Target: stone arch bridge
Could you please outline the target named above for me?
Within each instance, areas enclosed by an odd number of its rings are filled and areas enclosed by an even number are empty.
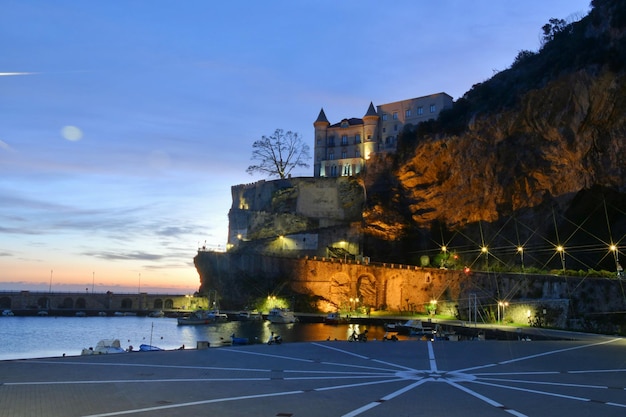
[[[12,310],[15,314],[26,315],[33,315],[42,312],[59,315],[74,314],[79,311],[95,315],[103,313],[109,315],[119,312],[124,313],[147,314],[151,311],[160,310],[165,312],[186,311],[208,307],[208,298],[189,295],[183,295],[136,293],[94,293],[68,292],[0,291],[0,310]]]

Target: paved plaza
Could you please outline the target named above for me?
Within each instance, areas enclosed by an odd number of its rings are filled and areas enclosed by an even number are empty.
[[[264,344],[166,352],[138,352],[110,355],[0,361],[0,417],[139,416],[294,416],[447,416],[603,416],[626,416],[626,339],[606,337],[591,337],[583,340],[565,341],[398,341],[288,343],[269,346]]]

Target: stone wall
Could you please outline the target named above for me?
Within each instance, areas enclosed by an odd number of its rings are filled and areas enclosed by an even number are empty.
[[[567,277],[552,275],[512,274],[485,272],[473,272],[466,274],[461,271],[392,264],[368,264],[364,262],[315,257],[293,258],[237,253],[199,252],[194,260],[202,282],[201,291],[217,290],[228,304],[236,306],[237,299],[248,301],[271,294],[282,295],[289,298],[316,299],[315,307],[320,311],[350,310],[359,307],[364,311],[383,310],[404,313],[409,312],[424,313],[433,308],[439,313],[467,320],[476,313],[479,321],[494,322],[498,320],[564,328],[610,328],[621,332],[623,317],[616,314],[609,315],[601,313],[626,311],[626,299],[623,280],[587,277]]]

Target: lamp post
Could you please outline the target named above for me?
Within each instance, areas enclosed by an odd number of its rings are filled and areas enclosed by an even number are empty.
[[[560,255],[561,262],[562,266],[562,270],[565,275],[565,249],[562,245],[558,245],[557,247],[556,245],[556,250]]]
[[[488,247],[486,246],[482,246],[481,249],[481,253],[485,254],[486,263],[485,263],[487,271],[489,267],[488,266]]]
[[[609,247],[609,251],[613,252],[616,268],[616,273],[618,278],[621,278],[623,274],[623,269],[620,264],[619,261],[619,251],[617,245],[613,244],[612,243]]]
[[[499,301],[498,304],[498,322],[502,322],[504,320],[505,314],[505,306],[506,308],[509,304],[508,302],[504,301]],[[502,315],[500,315],[500,309],[502,309]]]
[[[517,247],[517,251],[520,255],[521,261],[521,267],[522,273],[524,270],[524,250],[523,246],[519,246]]]

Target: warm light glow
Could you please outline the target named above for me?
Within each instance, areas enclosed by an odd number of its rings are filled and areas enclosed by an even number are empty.
[[[556,251],[559,252],[564,252],[564,247],[560,245],[559,244],[556,248]]]
[[[429,302],[432,304],[437,304],[437,300],[435,299],[434,299]]]
[[[613,244],[612,243],[609,247],[610,251],[615,252],[617,251],[617,246]]]
[[[441,251],[445,253],[447,251],[447,247],[444,245],[445,246],[441,246]]]
[[[517,250],[519,253],[523,253],[524,249],[522,246],[518,246],[517,249]]]
[[[481,248],[481,252],[486,253],[488,252],[488,248],[486,246],[482,246]]]

